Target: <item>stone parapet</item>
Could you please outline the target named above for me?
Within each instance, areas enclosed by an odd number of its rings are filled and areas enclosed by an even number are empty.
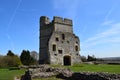
[[[53,23],[57,23],[67,25],[71,25],[72,27],[73,23],[72,25],[72,20],[70,19],[60,17],[54,16]]]

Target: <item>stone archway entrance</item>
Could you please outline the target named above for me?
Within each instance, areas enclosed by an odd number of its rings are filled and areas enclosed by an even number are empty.
[[[64,65],[68,66],[71,65],[71,56],[65,56],[64,55],[63,60]]]

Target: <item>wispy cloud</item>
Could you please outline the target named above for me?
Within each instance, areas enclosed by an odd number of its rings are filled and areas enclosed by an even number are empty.
[[[13,22],[14,18],[19,7],[22,1],[23,0],[19,0],[18,4],[13,13],[8,24],[8,26],[6,30],[8,31],[12,22]],[[12,49],[13,51],[14,49],[14,45],[13,41],[11,37],[7,32],[6,35],[6,36],[10,43],[10,45]]]
[[[80,0],[72,0],[74,1],[66,0],[52,0],[53,4],[53,8],[56,10],[61,11],[65,11],[63,13],[71,17],[75,17],[77,12],[78,6],[79,8]]]
[[[19,9],[19,11],[27,12],[31,12],[38,11],[38,9]]]
[[[8,34],[6,34],[6,36],[9,42],[10,42],[10,46],[13,51],[14,49],[14,44],[12,39],[10,35]]]
[[[115,7],[116,6],[112,6],[108,12],[107,13],[105,17],[105,21],[106,21],[113,11]]]
[[[120,35],[119,37],[120,33],[120,23],[115,23],[110,25],[112,26],[108,29],[102,32],[95,35],[95,36],[88,38],[85,42],[84,41],[82,45],[90,46],[99,45],[97,44],[111,43],[111,44],[114,43],[120,43]]]
[[[112,20],[110,21],[105,21],[100,25],[103,26],[110,25],[114,22]]]
[[[17,11],[22,1],[23,0],[19,0],[18,4],[13,13],[8,24],[7,31],[9,30],[10,26],[13,21]]]
[[[117,8],[120,2],[119,1],[119,0],[117,2],[116,0],[108,11],[106,15],[105,14],[105,19],[104,19],[106,22],[112,13],[113,11],[114,13],[115,8]]]
[[[120,35],[119,37],[120,33],[120,22],[118,23],[113,23],[116,21],[112,20],[109,20],[109,18],[112,14],[115,9],[115,7],[116,9],[119,4],[117,1],[113,3],[113,4],[106,14],[104,18],[104,22],[100,24],[100,26],[105,27],[107,26],[108,29],[103,31],[103,32],[98,33],[92,37],[89,38],[85,41],[84,41],[82,45],[86,44],[88,46],[94,46],[100,44],[109,43],[113,44],[111,43],[115,44],[113,43],[120,43]]]

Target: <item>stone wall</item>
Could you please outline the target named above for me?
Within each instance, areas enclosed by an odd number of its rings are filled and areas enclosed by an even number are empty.
[[[50,23],[50,21],[48,17],[42,16],[40,19],[40,63],[42,63],[57,64],[64,65],[65,62],[69,62],[70,66],[71,65],[75,63],[80,63],[81,61],[79,53],[80,49],[80,43],[79,39],[73,32],[72,20],[66,18],[56,17],[56,15]],[[53,44],[55,48],[55,50],[53,50],[53,49]],[[67,61],[64,61],[65,60]]]
[[[54,30],[54,31],[61,32],[66,32],[73,33],[73,29],[72,24],[73,26],[72,21],[72,20],[65,18],[57,17],[55,16],[53,20]]]
[[[70,19],[60,17],[54,16],[53,21],[55,23],[57,23],[67,25],[71,25],[72,27],[73,23],[72,25],[72,20]]]
[[[96,72],[73,72],[69,69],[61,68],[57,68],[51,67],[47,65],[35,65],[37,66],[33,65],[35,66],[29,66],[29,70],[27,72],[26,70],[25,76],[24,74],[21,78],[21,80],[27,80],[42,78],[53,77],[53,76],[57,78],[59,78],[65,80],[120,80],[120,74],[114,74],[104,73],[100,72],[102,73],[98,72],[100,73]]]
[[[49,42],[49,46],[50,58],[50,62],[53,64],[62,64],[63,66],[64,62],[63,63],[64,56],[70,56],[71,58],[71,65],[75,63],[80,63],[81,62],[79,53],[80,49],[79,44],[80,46],[79,39],[74,37],[76,36],[72,35],[74,34],[68,33],[64,33],[65,38],[63,41],[62,36],[63,33],[61,32],[54,32],[51,37]],[[56,45],[56,49],[54,52],[53,49],[52,45]],[[79,47],[78,48],[78,50],[75,49],[75,46]],[[56,38],[60,39],[58,40],[60,41],[56,41]],[[59,53],[59,50],[63,51],[61,52],[63,53]]]
[[[39,52],[40,63],[49,63],[48,56],[49,58],[48,51],[48,42],[53,30],[53,27],[51,27],[51,24],[48,17],[42,16],[40,19],[40,42],[39,40],[40,44],[39,43],[40,47],[39,50],[40,54]]]

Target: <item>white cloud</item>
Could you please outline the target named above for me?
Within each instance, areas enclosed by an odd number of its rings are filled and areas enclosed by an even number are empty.
[[[112,6],[108,12],[105,17],[105,20],[107,20],[109,16],[110,16],[114,9],[114,6]]]
[[[111,25],[113,22],[114,21],[106,21],[102,23],[101,26]]]
[[[107,21],[111,14],[114,12],[115,8],[117,8],[118,7],[120,2],[119,1],[119,0],[118,1],[114,1],[113,5],[111,5],[111,7],[108,11],[105,17],[105,21]]]
[[[9,30],[10,26],[13,21],[17,11],[22,1],[23,0],[19,0],[18,4],[15,9],[12,15],[8,24],[7,30]]]
[[[120,23],[115,23],[117,24],[112,24],[109,29],[106,30],[102,32],[97,34],[94,36],[87,39],[86,41],[82,42],[81,43],[81,49],[82,47],[81,51],[82,55],[86,55],[90,54],[91,55],[93,54],[97,56],[98,57],[114,56],[119,56],[118,52],[119,54],[119,49],[120,45],[119,47],[120,43]]]
[[[120,43],[120,37],[116,37],[112,38],[106,41],[110,42],[115,43]]]
[[[102,32],[95,35],[95,36],[88,38],[84,43],[83,41],[82,46],[87,46],[85,47],[97,45],[99,44],[110,43],[110,44],[115,43],[120,43],[120,35],[119,37],[120,33],[120,23],[114,23],[116,24],[111,24],[110,28]]]

